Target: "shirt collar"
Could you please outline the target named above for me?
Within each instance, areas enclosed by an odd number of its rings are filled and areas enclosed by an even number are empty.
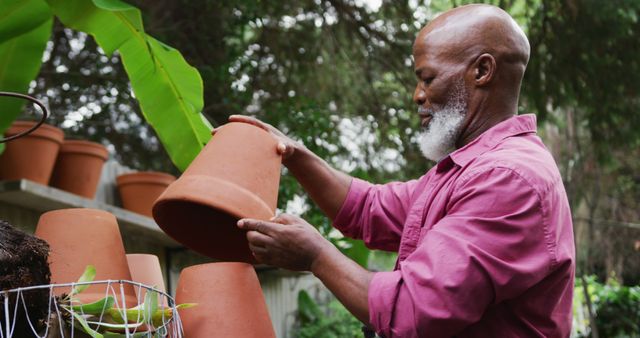
[[[470,161],[496,146],[501,141],[509,137],[527,133],[536,133],[537,129],[536,124],[536,116],[533,114],[526,114],[512,117],[506,120],[501,122],[487,130],[478,137],[463,147],[454,151],[438,162],[438,169],[442,170],[454,163],[462,167],[466,165]]]

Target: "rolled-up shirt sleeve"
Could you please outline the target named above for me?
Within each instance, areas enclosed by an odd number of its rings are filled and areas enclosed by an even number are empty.
[[[386,337],[448,337],[456,335],[467,326],[478,321],[489,306],[517,296],[544,278],[554,264],[553,245],[549,239],[545,215],[538,192],[522,177],[511,169],[498,167],[478,171],[461,178],[447,206],[447,215],[429,229],[422,228],[416,250],[400,263],[396,271],[375,273],[370,285],[368,297],[371,325]]]
[[[381,185],[375,185],[360,179],[354,178],[351,184],[345,200],[332,225],[348,237],[363,240],[366,246],[370,248],[391,251],[397,251],[399,244],[403,226],[411,200],[411,195],[418,181],[414,180],[406,182],[394,182]]]

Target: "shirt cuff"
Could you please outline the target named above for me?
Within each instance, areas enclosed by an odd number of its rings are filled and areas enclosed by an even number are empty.
[[[396,301],[402,278],[401,271],[396,270],[391,272],[381,272],[375,273],[369,285],[368,294],[369,317],[370,323],[376,332],[386,337],[390,337],[391,321],[395,307]]]
[[[344,234],[348,234],[351,233],[352,228],[356,226],[354,221],[355,215],[361,210],[357,210],[357,206],[362,199],[366,197],[368,189],[371,184],[363,180],[357,178],[353,178],[344,202],[335,218],[333,222],[333,227],[339,230]]]

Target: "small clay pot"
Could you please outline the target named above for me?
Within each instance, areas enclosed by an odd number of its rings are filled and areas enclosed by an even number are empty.
[[[0,157],[0,180],[13,180],[26,179],[46,186],[49,182],[60,146],[64,138],[64,134],[62,130],[47,124],[43,124],[33,132],[28,135],[7,143],[5,150]],[[16,121],[12,125],[5,133],[6,137],[18,134],[33,127],[36,123],[31,121]]]
[[[88,265],[93,265],[97,271],[94,280],[131,280],[123,243],[121,237],[116,218],[111,214],[102,210],[88,209],[63,209],[44,213],[40,218],[35,232],[36,236],[48,242],[50,246],[50,253],[49,258],[52,283],[69,283],[77,281]],[[105,297],[107,290],[106,284],[91,285],[77,297],[84,303],[97,301]],[[137,306],[137,298],[133,286],[124,283],[125,302],[128,307]],[[120,284],[114,283],[113,288],[120,307],[122,302],[120,291]],[[70,287],[58,287],[53,289],[55,295],[68,294]],[[109,296],[114,294],[109,290]]]
[[[121,175],[116,178],[118,188],[124,209],[132,211],[152,218],[152,206],[155,201],[176,178],[170,174],[159,172],[152,172],[137,172]]]
[[[210,338],[223,337],[246,338],[266,338],[275,336],[264,297],[255,271],[251,265],[244,263],[212,263],[188,267],[181,272],[176,291],[176,304],[191,303],[198,303],[196,307],[179,310],[184,332],[184,337],[195,338]]]
[[[186,246],[202,254],[224,261],[234,261],[255,263],[255,259],[249,249],[245,233],[236,226],[237,220],[241,218],[252,218],[266,220],[274,216],[277,200],[281,166],[281,156],[277,151],[277,142],[274,137],[261,128],[245,123],[229,123],[218,129],[214,136],[179,179],[168,187],[154,205],[153,216],[159,226],[169,235]]]
[[[159,260],[157,256],[150,254],[128,254],[126,255],[131,276],[133,281],[153,287],[159,291],[166,292],[164,280]],[[136,288],[136,292],[139,298],[143,300],[146,294],[147,289],[143,288]],[[167,298],[163,295],[159,295],[160,304],[166,306],[167,304]]]
[[[108,157],[108,151],[106,147],[101,144],[93,142],[77,140],[67,140],[61,146],[50,183],[51,186],[65,190],[84,197],[92,199],[95,195],[102,171],[103,166]]]

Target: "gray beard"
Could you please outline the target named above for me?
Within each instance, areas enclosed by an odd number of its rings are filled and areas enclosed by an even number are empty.
[[[424,110],[420,107],[419,112],[424,112],[432,114],[432,118],[424,131],[419,134],[418,139],[421,152],[428,159],[434,161],[438,161],[455,149],[455,143],[460,133],[463,121],[467,111],[466,92],[461,81],[460,81],[455,87],[446,104],[440,106],[434,105],[429,110]]]

